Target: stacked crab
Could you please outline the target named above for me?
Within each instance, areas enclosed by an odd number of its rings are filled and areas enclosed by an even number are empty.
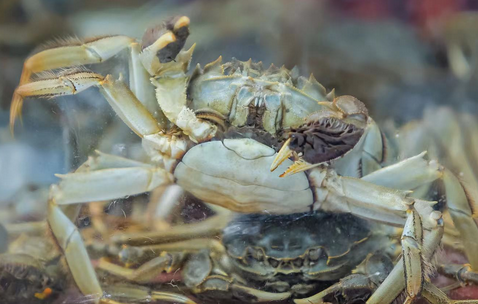
[[[443,232],[442,211],[450,217],[470,264],[455,273],[461,278],[471,278],[478,266],[478,228],[472,217],[471,202],[457,178],[435,161],[426,161],[425,152],[392,164],[386,158],[384,137],[362,102],[351,96],[336,97],[333,91],[327,92],[312,76],[308,79],[299,76],[297,70],[271,67],[264,71],[259,63],[234,61],[223,64],[221,58],[188,74],[188,69],[194,47],[182,50],[189,32],[189,19],[185,16],[172,18],[160,26],[149,30],[141,43],[126,36],[112,36],[57,46],[40,52],[27,59],[11,108],[12,127],[26,97],[51,97],[75,94],[91,87],[97,87],[121,119],[141,138],[150,161],[142,162],[105,154],[91,158],[73,173],[59,176],[62,182],[51,187],[48,220],[52,232],[63,252],[74,280],[83,294],[92,295],[99,303],[118,303],[111,299],[117,297],[122,301],[161,300],[184,303],[194,303],[189,297],[163,289],[145,290],[140,284],[151,285],[158,273],[182,270],[185,291],[206,298],[214,297],[245,302],[262,302],[294,299],[294,303],[351,303],[368,298],[367,303],[391,303],[404,292],[405,303],[410,303],[421,297],[432,303],[455,303],[430,282],[428,265],[440,242]],[[177,183],[193,196],[215,207],[219,214],[199,223],[133,236],[125,234],[111,241],[117,245],[129,245],[116,259],[102,259],[96,267],[131,283],[128,287],[106,286],[103,290],[77,227],[73,224],[82,203],[109,200],[150,191],[158,187]],[[98,74],[83,68],[74,68],[31,81],[31,73],[104,62],[124,49],[129,51],[129,86],[123,80]],[[426,194],[415,196],[410,190],[426,187],[436,181],[443,183],[448,206],[439,210]],[[218,227],[225,227],[221,241],[202,238],[217,232]],[[230,212],[247,213],[228,224]],[[124,260],[136,251],[135,264]],[[153,243],[138,245],[138,240],[146,237]],[[395,250],[393,239],[398,239],[401,251]],[[160,252],[152,256],[145,252]]]

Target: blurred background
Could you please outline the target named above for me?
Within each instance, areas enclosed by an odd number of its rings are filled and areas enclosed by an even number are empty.
[[[190,0],[151,1],[137,0],[0,0],[0,208],[13,210],[17,217],[11,218],[8,212],[0,213],[0,221],[31,220],[44,217],[47,186],[56,181],[54,173],[66,173],[77,167],[95,150],[131,157],[140,155],[139,139],[119,121],[107,103],[94,88],[77,96],[47,100],[28,99],[24,105],[23,124],[17,124],[13,139],[8,128],[9,110],[12,94],[19,80],[24,60],[41,44],[62,37],[89,37],[118,34],[141,38],[146,29],[161,22],[169,16],[186,15],[191,18],[191,35],[186,46],[198,43],[192,62],[205,64],[222,55],[225,61],[234,57],[243,60],[262,61],[266,67],[272,63],[289,68],[298,66],[302,75],[313,74],[328,90],[335,88],[338,95],[350,94],[356,96],[367,105],[372,116],[379,122],[393,121],[401,124],[421,117],[425,108],[437,105],[449,105],[457,111],[475,112],[478,104],[477,75],[476,71],[478,56],[478,1],[468,0],[265,0],[260,1]],[[127,58],[124,53],[107,62],[90,68],[100,73],[127,74]]]

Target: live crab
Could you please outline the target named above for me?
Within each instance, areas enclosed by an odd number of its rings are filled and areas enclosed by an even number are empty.
[[[426,187],[437,180],[444,185],[447,201],[446,213],[450,215],[458,232],[470,265],[460,270],[460,276],[478,270],[478,228],[473,219],[472,209],[478,210],[454,175],[434,160],[427,161],[423,153],[388,166],[384,157],[384,138],[362,102],[351,96],[335,96],[334,91],[328,92],[312,76],[308,79],[298,76],[297,69],[289,70],[272,66],[266,71],[257,63],[234,61],[222,64],[221,58],[187,75],[194,46],[187,50],[182,50],[189,32],[189,17],[174,17],[158,27],[148,30],[141,43],[126,36],[112,36],[83,41],[63,41],[28,58],[25,63],[19,86],[15,92],[11,109],[11,128],[20,114],[24,97],[52,97],[75,94],[96,85],[118,115],[141,139],[151,162],[145,163],[104,154],[90,159],[75,172],[59,176],[62,182],[51,187],[48,214],[49,225],[66,258],[71,274],[82,293],[95,296],[98,303],[116,303],[103,293],[77,227],[73,223],[78,213],[78,203],[113,199],[150,191],[160,186],[176,183],[200,200],[240,213],[288,214],[309,212],[346,213],[375,222],[404,228],[401,238],[402,256],[388,276],[373,293],[366,303],[391,303],[404,289],[407,304],[422,296],[432,303],[455,303],[431,283],[425,274],[426,265],[440,242],[443,229],[442,213],[432,207],[435,203],[412,195],[410,190]],[[129,51],[129,87],[123,80],[91,72],[81,66],[103,62],[125,49]],[[231,277],[227,281],[256,301],[264,301],[275,294],[240,285],[248,283]],[[295,303],[320,303],[325,295],[320,292],[306,299],[296,299]],[[189,302],[181,296],[158,292],[156,299]],[[347,290],[346,279],[329,288]],[[49,71],[69,67],[56,74]],[[36,79],[30,79],[33,73],[40,73]],[[217,272],[213,278],[228,274]]]

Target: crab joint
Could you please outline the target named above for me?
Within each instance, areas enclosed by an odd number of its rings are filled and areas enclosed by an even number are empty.
[[[35,298],[39,298],[37,299],[43,300],[50,296],[52,293],[52,289],[50,288],[46,288],[40,293],[36,293],[34,294]]]
[[[404,227],[404,230],[402,236],[402,246],[403,258],[406,282],[406,291],[409,299],[415,299],[420,293],[422,289],[424,280],[422,247],[423,243],[423,229],[421,220],[419,214],[415,209],[412,208],[407,211],[408,217]]]

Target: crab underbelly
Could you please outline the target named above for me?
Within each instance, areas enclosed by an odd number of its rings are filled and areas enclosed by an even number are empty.
[[[270,172],[270,166],[275,156],[275,150],[252,139],[242,138],[244,139],[227,139],[223,141],[214,141],[200,144],[190,149],[177,166],[174,173],[179,185],[198,198],[210,203],[226,207],[238,212],[282,213],[301,212],[310,210],[310,206],[313,202],[313,195],[306,175],[302,173],[284,178],[280,178],[278,173]],[[282,172],[293,163],[287,160],[277,172]]]

